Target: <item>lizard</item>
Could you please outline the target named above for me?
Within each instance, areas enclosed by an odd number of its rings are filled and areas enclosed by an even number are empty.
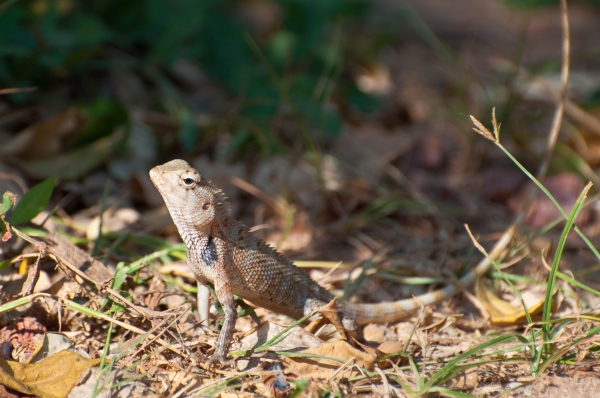
[[[311,279],[309,275],[273,248],[258,238],[245,226],[232,217],[231,207],[223,191],[214,186],[202,175],[183,160],[177,159],[152,168],[149,173],[151,180],[162,196],[180,235],[188,249],[188,263],[200,286],[209,282],[213,284],[215,294],[224,311],[224,321],[209,366],[216,362],[223,363],[233,336],[236,317],[234,294],[255,305],[299,319],[335,300],[335,295]],[[498,258],[507,246],[514,233],[512,226],[498,241],[488,257],[484,257],[472,270],[454,283],[438,290],[398,301],[368,304],[355,303],[339,300],[333,302],[344,327],[354,333],[359,325],[376,322],[381,323],[399,320],[407,317],[423,306],[434,304],[460,291],[486,272],[491,264],[490,259]],[[199,308],[208,304],[199,303]]]

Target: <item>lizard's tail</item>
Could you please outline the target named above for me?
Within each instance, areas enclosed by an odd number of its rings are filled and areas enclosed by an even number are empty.
[[[359,324],[364,324],[372,322],[385,322],[399,320],[408,316],[416,310],[427,305],[433,304],[451,296],[472,283],[479,277],[487,272],[492,264],[488,257],[484,257],[476,266],[473,270],[453,284],[441,289],[437,290],[418,296],[393,302],[388,302],[373,304],[355,304],[341,301],[337,304],[341,312],[353,319]],[[489,255],[491,259],[496,260],[506,248],[514,235],[515,231],[514,225],[507,230],[493,248]]]

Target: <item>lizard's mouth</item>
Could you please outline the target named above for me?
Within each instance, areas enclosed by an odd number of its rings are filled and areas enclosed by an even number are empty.
[[[160,191],[160,185],[159,181],[164,180],[164,178],[162,178],[162,173],[158,170],[158,167],[155,167],[151,169],[149,173],[151,181],[152,181],[156,188]]]
[[[158,170],[158,167],[154,167],[156,168],[151,169],[149,173],[151,181],[156,188],[164,198],[169,188],[168,180],[162,171]]]

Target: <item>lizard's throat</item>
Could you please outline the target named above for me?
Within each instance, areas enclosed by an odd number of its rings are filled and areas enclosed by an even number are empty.
[[[177,212],[170,211],[171,215],[181,237],[184,242],[189,249],[197,239],[208,236],[210,234],[211,226],[211,220],[209,217],[195,216],[188,214],[181,214]]]

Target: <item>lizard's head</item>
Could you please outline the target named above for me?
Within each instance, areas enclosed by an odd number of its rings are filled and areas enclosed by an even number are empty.
[[[216,217],[225,217],[229,215],[230,211],[229,205],[224,194],[212,185],[184,160],[176,159],[162,165],[157,166],[150,170],[150,178],[162,196],[173,219],[179,230],[192,228],[209,229]]]

